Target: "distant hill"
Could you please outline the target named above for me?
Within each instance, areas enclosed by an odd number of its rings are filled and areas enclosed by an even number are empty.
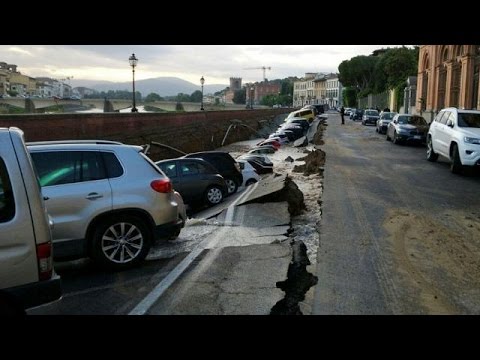
[[[141,92],[142,96],[146,96],[151,93],[156,93],[162,96],[172,96],[181,93],[190,94],[197,90],[201,90],[200,84],[197,85],[179,78],[173,77],[159,77],[155,78],[135,81],[135,86],[136,90]],[[132,82],[116,82],[87,80],[78,80],[72,79],[71,83],[73,87],[79,87],[81,86],[93,89],[98,91],[119,90],[132,90]],[[213,93],[224,89],[230,85],[224,84],[204,84],[204,94]]]

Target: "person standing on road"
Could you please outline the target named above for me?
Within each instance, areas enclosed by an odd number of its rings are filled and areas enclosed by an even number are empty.
[[[342,106],[340,110],[341,119],[341,123],[342,125],[345,124],[344,119],[345,110],[343,106]]]

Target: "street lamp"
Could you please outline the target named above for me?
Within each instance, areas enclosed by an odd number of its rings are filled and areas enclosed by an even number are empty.
[[[133,105],[131,111],[132,112],[138,112],[138,111],[135,104],[135,68],[137,64],[138,60],[135,56],[135,55],[133,52],[132,54],[129,58],[129,62],[131,67],[132,67],[132,72],[133,80],[132,84],[133,88]]]
[[[200,79],[202,96],[201,101],[201,108],[202,112],[204,110],[203,103],[203,89],[205,80],[203,76]]]

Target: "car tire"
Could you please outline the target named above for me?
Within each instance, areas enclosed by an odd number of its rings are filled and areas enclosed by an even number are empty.
[[[112,270],[121,270],[133,267],[145,259],[151,246],[152,239],[152,235],[144,221],[136,216],[130,215],[120,215],[110,217],[98,226],[93,235],[92,257],[96,263],[105,268]]]
[[[216,186],[209,186],[205,192],[205,201],[207,205],[212,206],[220,203],[223,199],[223,193],[220,187]]]
[[[434,152],[431,136],[429,136],[427,142],[427,160],[431,162],[433,162],[437,161],[438,157],[438,154]]]
[[[233,180],[228,178],[225,178],[225,182],[227,186],[228,195],[230,195],[237,192],[238,188],[238,184]]]
[[[257,180],[255,179],[249,179],[248,181],[247,179],[245,186],[247,187],[257,182]]]
[[[457,144],[453,144],[452,147],[452,151],[450,167],[451,172],[455,174],[461,174],[463,169],[463,167],[461,163]]]
[[[181,227],[179,226],[171,230],[167,235],[167,239],[170,240],[176,240],[179,236],[181,231]]]

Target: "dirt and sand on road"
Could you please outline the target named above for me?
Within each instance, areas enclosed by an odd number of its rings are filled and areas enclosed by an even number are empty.
[[[480,211],[472,212],[446,210],[440,214],[430,215],[420,214],[398,208],[390,210],[384,223],[384,227],[390,235],[389,240],[393,254],[392,259],[405,290],[405,296],[411,299],[405,299],[405,304],[411,303],[410,313],[441,314],[465,314],[480,313]],[[424,309],[418,308],[419,303]]]

